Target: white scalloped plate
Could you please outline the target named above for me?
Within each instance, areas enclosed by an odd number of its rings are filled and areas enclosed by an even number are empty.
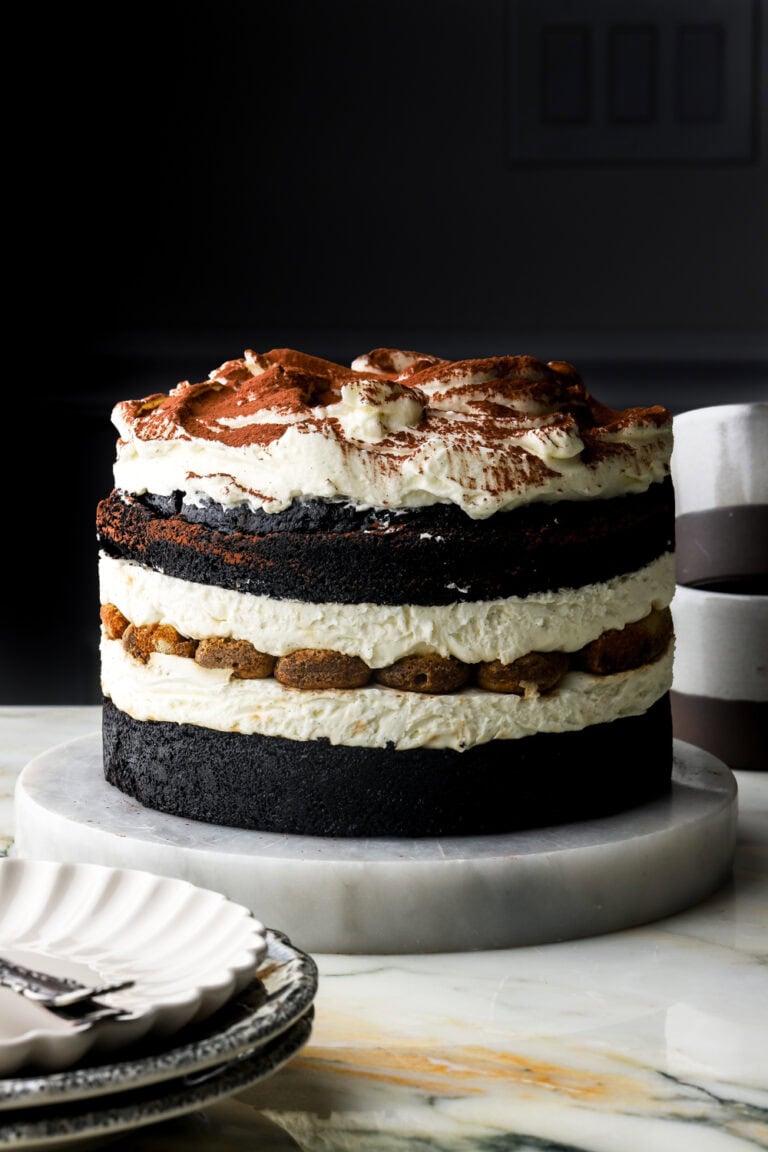
[[[0,1075],[4,1076],[23,1068],[49,1072],[69,1067],[90,1052],[114,1051],[149,1035],[167,1036],[212,1014],[251,981],[267,950],[265,927],[248,909],[220,894],[185,881],[146,872],[102,865],[14,859],[0,859],[0,956],[53,974],[101,984],[133,979],[133,987],[99,998],[126,1011],[126,1017],[83,1027],[59,1020],[45,1008],[4,987],[0,987]]]

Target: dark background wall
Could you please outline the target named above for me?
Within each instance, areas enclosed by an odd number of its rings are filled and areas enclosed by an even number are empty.
[[[576,362],[592,390],[609,403],[666,403],[674,412],[711,403],[768,398],[768,196],[765,4],[746,0],[294,0],[285,2],[138,3],[28,14],[19,70],[47,99],[13,135],[18,208],[6,225],[20,252],[12,270],[11,371],[40,413],[29,462],[22,491],[25,556],[3,630],[1,703],[94,703],[99,700],[95,504],[110,489],[115,437],[109,414],[114,403],[197,378],[245,348],[293,347],[343,361],[376,345],[399,345],[457,357],[520,352]]]

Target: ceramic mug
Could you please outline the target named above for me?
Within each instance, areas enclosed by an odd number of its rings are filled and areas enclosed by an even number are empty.
[[[708,750],[733,769],[768,770],[768,403],[745,403],[689,410],[674,417],[672,467],[676,504],[676,588],[671,607],[675,630],[675,655],[671,697],[674,736]]]

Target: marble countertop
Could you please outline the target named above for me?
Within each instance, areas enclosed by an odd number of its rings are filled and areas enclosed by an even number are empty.
[[[119,1137],[108,1145],[117,1152],[238,1152],[242,1150],[321,1152],[741,1152],[768,1147],[768,773],[736,773],[739,795],[738,840],[732,876],[714,896],[680,914],[634,929],[571,942],[495,951],[396,956],[315,954],[320,976],[313,1033],[308,1045],[285,1067],[256,1087],[192,1114]],[[14,783],[22,767],[41,751],[99,729],[98,707],[0,707],[0,853],[14,842]]]

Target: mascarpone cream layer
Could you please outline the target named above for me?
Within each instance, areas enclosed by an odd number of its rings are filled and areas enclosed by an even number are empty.
[[[640,570],[600,583],[529,596],[431,606],[313,603],[259,596],[173,578],[127,560],[99,557],[100,602],[114,604],[135,626],[166,622],[189,638],[228,637],[248,640],[259,650],[278,657],[302,648],[323,648],[362,658],[371,668],[384,667],[407,655],[436,653],[472,663],[497,659],[507,664],[530,651],[576,651],[609,629],[620,628],[670,604],[675,589],[674,557],[670,552]]]
[[[670,688],[673,663],[673,643],[661,659],[638,669],[603,678],[573,671],[549,695],[527,699],[473,689],[442,696],[403,692],[377,685],[351,690],[308,691],[286,688],[273,678],[255,681],[231,679],[227,670],[203,669],[190,659],[153,653],[146,666],[129,655],[120,641],[101,638],[102,689],[120,710],[137,720],[185,723],[229,732],[256,733],[306,742],[326,737],[332,744],[363,747],[442,748],[461,750],[493,740],[515,739],[541,732],[564,732],[643,713]]]
[[[419,507],[439,503],[455,503],[476,520],[532,502],[610,498],[641,492],[667,475],[666,447],[660,440],[643,445],[627,457],[613,456],[586,467],[578,458],[554,462],[546,475],[541,474],[529,484],[508,482],[509,462],[520,445],[516,435],[501,437],[493,447],[467,446],[457,443],[443,430],[436,430],[400,461],[394,444],[384,460],[362,445],[354,452],[323,430],[287,427],[282,437],[263,450],[255,447],[232,450],[214,443],[178,440],[153,442],[135,441],[121,445],[113,471],[116,489],[130,493],[168,495],[180,490],[188,503],[200,505],[209,499],[226,508],[243,505],[271,512],[283,511],[298,499],[346,500],[358,509]],[[525,475],[525,455],[520,456],[520,473]]]
[[[120,435],[113,472],[115,488],[132,494],[181,492],[190,504],[210,499],[225,507],[243,505],[272,512],[283,511],[296,499],[344,500],[359,508],[408,508],[444,503],[458,504],[470,517],[481,518],[531,502],[607,498],[643,491],[669,474],[672,440],[672,417],[659,407],[613,411],[595,403],[569,365],[567,371],[528,357],[495,357],[482,360],[434,363],[402,380],[348,369],[285,349],[225,363],[200,383],[182,382],[168,393],[116,404],[111,417]]]

